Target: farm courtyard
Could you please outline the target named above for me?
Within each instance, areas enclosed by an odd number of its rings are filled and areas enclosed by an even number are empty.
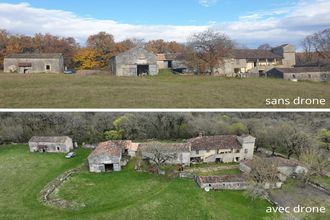
[[[0,73],[0,108],[275,108],[330,108],[330,88],[329,83],[311,82],[292,82],[283,80],[259,78],[236,79],[205,76],[176,76],[167,71],[161,71],[160,75],[153,77],[138,78],[132,77],[118,77],[106,75],[90,75],[92,76],[37,74],[25,75]],[[292,105],[292,100],[298,97],[309,99],[314,98],[327,100],[325,105]],[[266,105],[266,99],[282,99],[291,99],[291,105]]]
[[[131,164],[121,172],[109,174],[90,174],[84,165],[90,150],[77,149],[77,157],[70,160],[64,158],[64,154],[41,154],[29,153],[27,145],[11,145],[0,147],[0,171],[1,175],[0,182],[1,186],[0,193],[0,219],[263,219],[270,216],[265,211],[269,205],[266,201],[258,200],[252,201],[239,191],[214,191],[207,193],[198,188],[192,180],[184,179],[169,179],[151,174],[135,172]],[[82,165],[81,171],[62,185],[56,193],[56,197],[77,203],[79,208],[73,209],[57,208],[45,206],[39,199],[41,190],[51,181],[66,171]]]

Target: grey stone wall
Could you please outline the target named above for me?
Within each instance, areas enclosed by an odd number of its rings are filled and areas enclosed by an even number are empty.
[[[43,152],[42,150],[40,151],[39,145],[40,147],[41,145],[44,150],[45,148],[45,152],[52,153],[67,153],[73,150],[73,145],[72,140],[69,140],[69,139],[64,143],[58,143],[40,142],[29,142],[29,143],[30,152]]]
[[[10,72],[10,68],[11,66],[15,66],[17,68],[17,72],[20,73],[47,73],[45,72],[54,73],[63,73],[64,71],[64,62],[63,57],[59,59],[54,58],[50,59],[46,59],[16,58],[5,58],[4,61],[4,72],[8,73]],[[21,63],[27,64],[31,64],[31,67],[19,67],[19,64],[23,64]],[[50,69],[48,71],[46,67],[46,66],[49,65]]]

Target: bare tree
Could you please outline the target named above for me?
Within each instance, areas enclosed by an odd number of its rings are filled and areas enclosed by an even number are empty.
[[[269,161],[259,157],[255,157],[250,167],[251,167],[251,171],[249,175],[249,185],[246,194],[253,199],[257,199],[256,198],[265,196],[267,193],[265,186],[268,184],[272,185],[277,183],[278,181],[278,169],[277,171],[278,164],[274,163],[269,163]]]
[[[172,160],[176,159],[177,156],[176,153],[167,152],[163,150],[161,144],[158,144],[156,142],[151,150],[150,149],[149,156],[144,159],[146,159],[152,162],[157,166],[158,170],[160,170],[162,166],[166,165],[166,163]]]
[[[309,182],[312,178],[319,176],[322,176],[324,172],[328,167],[329,169],[329,162],[324,154],[319,148],[313,147],[314,148],[309,148],[305,150],[302,154],[300,158],[300,160],[303,164],[307,166],[308,171],[302,174],[302,176],[301,176],[305,183]]]
[[[265,44],[260,45],[257,49],[260,50],[270,50],[273,48],[270,46],[271,45],[267,43]]]
[[[193,62],[197,61],[199,65],[204,65],[210,70],[212,74],[214,74],[215,68],[223,64],[225,58],[230,57],[234,48],[234,42],[227,36],[223,34],[216,32],[212,30],[208,30],[203,32],[197,33],[192,35],[188,41],[188,47],[191,49],[188,51],[192,52]]]
[[[313,34],[306,37],[305,38],[301,43],[304,49],[305,55],[305,62],[309,63],[313,62],[317,62],[318,63],[323,60],[324,62],[325,60],[327,64],[330,59],[330,28],[324,30]]]

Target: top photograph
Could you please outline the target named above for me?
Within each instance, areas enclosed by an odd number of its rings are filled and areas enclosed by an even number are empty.
[[[73,1],[5,0],[0,2],[0,109],[255,109],[330,109],[330,0],[234,0],[159,0],[83,1],[79,2]]]

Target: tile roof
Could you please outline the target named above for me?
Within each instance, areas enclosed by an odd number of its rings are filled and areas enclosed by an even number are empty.
[[[216,183],[233,182],[243,182],[247,180],[247,179],[246,175],[242,174],[231,174],[233,175],[228,175],[210,176],[200,176],[198,177],[199,181],[203,184],[212,183]]]
[[[19,54],[11,54],[6,56],[5,58],[14,58],[31,59],[58,59],[62,57],[63,55],[60,53],[23,53]]]
[[[268,50],[249,49],[237,49],[233,51],[233,55],[235,59],[275,59],[275,58],[279,59],[283,58],[283,57],[272,52]]]
[[[190,149],[189,144],[185,143],[168,143],[155,142],[151,142],[147,143],[141,143],[138,148],[145,152],[149,152],[152,151],[156,146],[158,150],[160,150],[165,153],[170,153],[174,152],[178,153],[183,152],[190,152]]]
[[[108,142],[103,142],[99,144],[91,154],[90,157],[95,157],[105,155],[119,157],[121,157],[122,153],[122,149],[121,145],[117,142],[117,143],[113,141],[106,141]]]
[[[38,142],[55,143],[65,143],[68,139],[72,139],[70,137],[66,136],[34,136],[28,141],[31,142]]]
[[[222,135],[220,136],[206,136],[189,139],[188,142],[191,146],[191,150],[195,151],[198,150],[210,150],[231,149],[241,149],[242,147],[237,138],[237,136],[233,135]]]

